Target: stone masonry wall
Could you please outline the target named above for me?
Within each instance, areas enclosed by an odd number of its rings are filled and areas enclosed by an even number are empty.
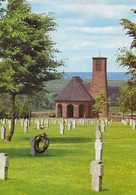
[[[90,93],[95,100],[95,97],[99,95],[102,90],[104,90],[106,92],[106,96],[108,100],[108,96],[107,79],[107,58],[99,57],[95,57],[97,58],[93,58],[93,72],[91,86]],[[107,117],[108,115],[109,109],[109,105],[106,103],[103,108],[102,111],[103,113],[100,114],[100,117]]]
[[[92,103],[90,102],[84,102],[68,101],[64,102],[60,101],[57,101],[56,104],[56,116],[57,118],[60,117],[59,114],[60,113],[59,106],[60,104],[62,107],[62,117],[64,118],[68,118],[67,113],[68,105],[72,105],[73,107],[73,118],[79,118],[79,106],[82,105],[84,106],[83,118],[88,118],[93,117],[93,110],[92,112],[93,106],[93,101]]]

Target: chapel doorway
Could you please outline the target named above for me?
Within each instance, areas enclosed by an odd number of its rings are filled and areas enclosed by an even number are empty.
[[[71,104],[67,106],[67,117],[69,118],[73,118],[73,112],[74,108],[73,110],[73,104],[72,106]]]
[[[84,118],[84,105],[80,105],[79,108],[79,118]]]

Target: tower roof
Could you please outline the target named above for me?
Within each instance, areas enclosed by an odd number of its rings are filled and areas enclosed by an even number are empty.
[[[98,56],[100,57],[91,57],[94,59],[106,59],[108,58],[104,57]]]
[[[78,76],[74,76],[65,87],[58,95],[55,100],[58,101],[94,101],[94,100],[87,90],[84,84],[83,85],[83,80],[79,77]]]

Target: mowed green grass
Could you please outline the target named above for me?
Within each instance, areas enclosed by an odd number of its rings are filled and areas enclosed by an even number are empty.
[[[49,128],[42,130],[38,130],[34,129],[35,123],[30,126],[27,134],[24,133],[23,127],[21,127],[19,122],[16,126],[15,133],[11,142],[7,142],[0,139],[0,152],[8,153],[10,159],[9,163],[8,180],[4,181],[0,179],[0,194],[3,195],[36,195],[34,194],[43,195],[78,195],[99,194],[91,190],[91,185],[90,164],[95,158],[95,151],[94,147],[95,139],[95,125],[77,125],[77,128],[70,131],[68,131],[66,125],[65,134],[60,136],[59,124],[50,124]],[[103,154],[104,173],[103,180],[103,189],[101,194],[106,195],[136,194],[136,132],[129,126],[125,126],[118,122],[116,122],[111,125],[106,126],[106,130],[103,134],[104,149]],[[43,132],[46,132],[50,141],[49,147],[45,153],[34,157],[30,155],[30,137],[34,135],[38,135]],[[7,131],[9,131],[8,126],[6,123]]]

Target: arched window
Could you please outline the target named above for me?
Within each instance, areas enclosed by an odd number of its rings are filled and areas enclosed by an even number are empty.
[[[58,106],[58,117],[62,117],[62,105],[60,103]]]

